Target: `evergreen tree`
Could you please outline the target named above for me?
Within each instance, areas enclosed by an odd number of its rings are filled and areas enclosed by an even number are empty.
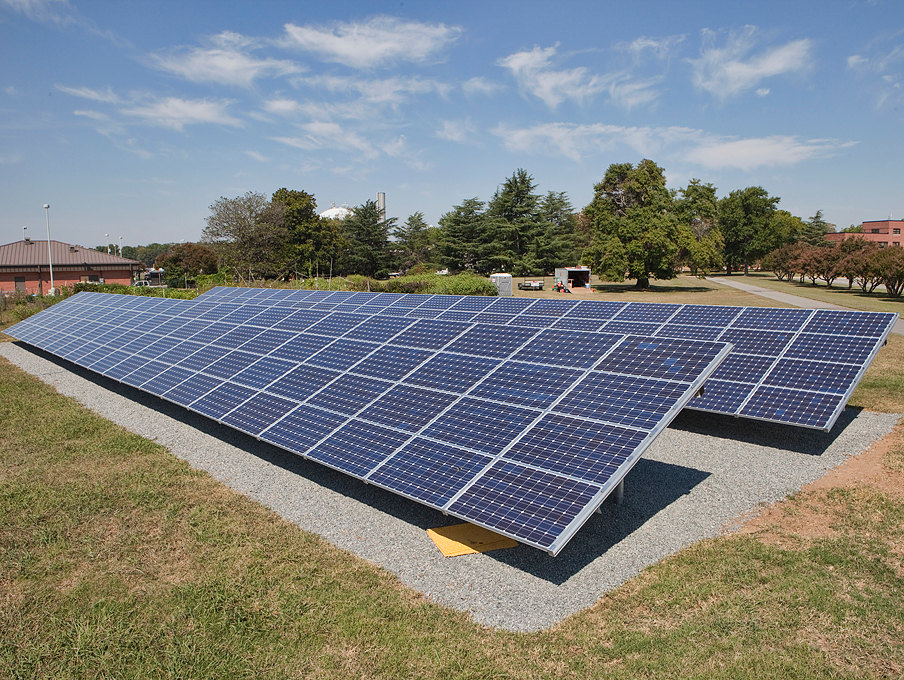
[[[382,215],[375,201],[369,200],[363,204],[354,208],[351,215],[341,222],[344,244],[336,264],[336,272],[342,274],[358,274],[371,277],[387,275],[392,265],[388,234],[395,224],[396,218],[381,219]]]
[[[434,245],[432,230],[426,222],[422,212],[416,212],[409,216],[404,224],[395,228],[391,234],[397,240],[396,247],[399,253],[399,264],[402,271],[406,271],[413,267],[433,262],[434,252]]]

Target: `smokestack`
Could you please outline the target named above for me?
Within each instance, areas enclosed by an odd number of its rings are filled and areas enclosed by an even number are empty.
[[[377,192],[377,207],[379,211],[380,215],[380,220],[385,222],[386,216],[386,197],[385,192]]]

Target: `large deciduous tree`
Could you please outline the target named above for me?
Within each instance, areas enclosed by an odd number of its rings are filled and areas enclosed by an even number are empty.
[[[215,250],[222,264],[233,269],[241,279],[276,278],[286,274],[291,256],[289,231],[285,223],[285,205],[271,201],[265,195],[255,192],[248,192],[241,196],[230,198],[221,197],[210,206],[211,213],[206,219],[207,224],[202,233],[202,241]]]
[[[212,248],[198,243],[184,243],[171,245],[167,251],[156,258],[155,267],[163,269],[165,278],[172,285],[186,284],[197,276],[203,274],[215,274],[218,267],[218,257]]]
[[[674,209],[672,197],[666,186],[664,170],[653,161],[644,158],[636,167],[630,163],[611,164],[602,181],[595,185],[593,201],[584,210],[591,222],[594,240],[590,255],[591,262],[601,277],[612,280],[636,279],[638,288],[647,288],[651,278],[669,279],[675,277],[675,267],[678,250],[678,218]]]
[[[761,257],[782,245],[783,239],[772,220],[779,197],[770,197],[766,190],[758,186],[733,191],[719,202],[719,221],[725,244],[725,267],[728,275],[742,266],[746,275],[751,264]]]

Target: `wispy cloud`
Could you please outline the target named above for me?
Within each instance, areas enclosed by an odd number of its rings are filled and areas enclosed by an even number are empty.
[[[780,135],[734,140],[707,139],[697,146],[688,150],[686,156],[687,160],[708,168],[737,168],[743,170],[750,170],[763,167],[794,166],[806,161],[833,156],[843,149],[854,145],[856,143],[822,139],[802,139],[796,136]]]
[[[330,149],[348,152],[357,152],[368,158],[372,158],[378,155],[377,151],[367,139],[356,133],[348,130],[333,122],[320,121],[308,123],[298,127],[303,132],[303,136],[279,137],[272,137],[273,141],[304,150]]]
[[[465,142],[472,138],[475,131],[474,127],[470,119],[462,120],[445,120],[441,122],[441,127],[435,132],[438,138],[459,143]]]
[[[311,52],[324,61],[340,63],[354,68],[367,69],[400,62],[422,63],[438,59],[440,53],[459,38],[462,32],[460,27],[401,20],[395,17],[379,16],[364,22],[340,23],[329,26],[301,26],[290,23],[285,25],[285,39],[281,42],[285,46]]]
[[[395,77],[380,79],[368,79],[338,76],[316,76],[298,79],[298,83],[311,88],[322,88],[332,93],[345,94],[352,94],[370,103],[396,105],[404,103],[410,96],[435,93],[445,97],[451,89],[450,85],[434,80],[415,77]]]
[[[501,59],[496,63],[510,71],[524,94],[539,98],[549,107],[554,109],[567,99],[582,103],[589,100],[606,89],[608,84],[605,79],[591,73],[584,67],[557,70],[552,67],[552,62],[557,53],[557,46],[543,48],[536,46],[531,50],[514,53]]]
[[[672,57],[677,49],[685,40],[687,36],[681,35],[672,35],[674,36],[659,37],[641,36],[630,42],[617,45],[616,48],[633,55],[638,58],[643,58],[650,55],[659,60],[666,60]]]
[[[232,102],[228,100],[188,99],[173,97],[167,97],[120,109],[122,114],[140,119],[149,124],[182,131],[185,126],[206,123],[237,127],[242,125],[241,121],[230,115],[227,111]]]
[[[149,59],[151,65],[158,69],[171,73],[192,82],[208,82],[245,87],[249,87],[258,79],[266,77],[275,77],[297,74],[303,70],[301,66],[291,61],[268,58],[258,58],[251,55],[251,51],[256,45],[254,40],[233,32],[226,31],[208,39],[208,45],[199,47],[183,47],[151,55]]]
[[[663,81],[660,76],[639,80],[626,71],[618,71],[605,74],[593,74],[584,66],[567,69],[556,69],[554,63],[559,61],[557,45],[548,48],[535,47],[531,50],[514,53],[498,61],[499,65],[509,70],[525,96],[540,98],[551,110],[568,100],[581,104],[588,103],[600,94],[606,94],[616,105],[629,110],[638,105],[651,103],[660,96],[656,87]]]
[[[897,106],[904,100],[904,31],[898,31],[894,33],[878,36],[865,47],[862,53],[850,55],[846,60],[848,68],[860,77],[863,81],[875,94],[875,101],[878,108]]]
[[[756,89],[764,79],[808,70],[813,64],[813,42],[809,39],[799,39],[781,45],[758,50],[759,32],[755,26],[748,26],[742,31],[728,33],[722,45],[717,44],[720,34],[705,28],[702,33],[702,46],[699,58],[688,60],[693,69],[694,85],[718,98],[723,99]]]
[[[72,87],[60,85],[56,85],[55,88],[64,93],[81,98],[103,103],[116,103],[121,100],[109,87],[103,91],[85,87]]]
[[[263,163],[269,163],[270,159],[266,156],[256,151],[252,150],[247,150],[243,153],[249,157],[258,162]]]
[[[127,43],[110,31],[100,29],[96,24],[83,16],[66,0],[0,0],[0,8],[4,7],[37,23],[56,27],[60,29],[73,28],[80,29],[110,41],[123,47]]]
[[[39,23],[52,24],[60,26],[78,23],[68,0],[0,0],[0,4],[15,12],[20,14],[31,20]]]
[[[516,128],[500,125],[490,131],[500,138],[507,149],[517,152],[566,157],[578,163],[589,157],[626,147],[639,156],[652,157],[681,158],[708,169],[729,168],[748,170],[764,167],[793,166],[809,160],[833,156],[855,143],[823,139],[803,139],[795,136],[779,135],[765,137],[740,139],[714,135],[698,129],[671,126],[655,127],[638,127],[600,124],[580,125],[560,122],[543,124],[525,128]]]
[[[502,88],[501,85],[492,82],[485,78],[479,77],[472,77],[463,83],[461,87],[463,92],[468,96],[483,95],[492,95]]]

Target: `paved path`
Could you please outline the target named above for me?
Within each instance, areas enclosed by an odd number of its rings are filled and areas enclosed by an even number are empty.
[[[816,300],[788,293],[781,292],[768,289],[728,277],[706,277],[706,280],[715,283],[722,284],[760,296],[803,308],[814,309],[827,309],[850,310],[851,308],[831,303]],[[904,336],[904,321],[899,317],[891,332]]]

